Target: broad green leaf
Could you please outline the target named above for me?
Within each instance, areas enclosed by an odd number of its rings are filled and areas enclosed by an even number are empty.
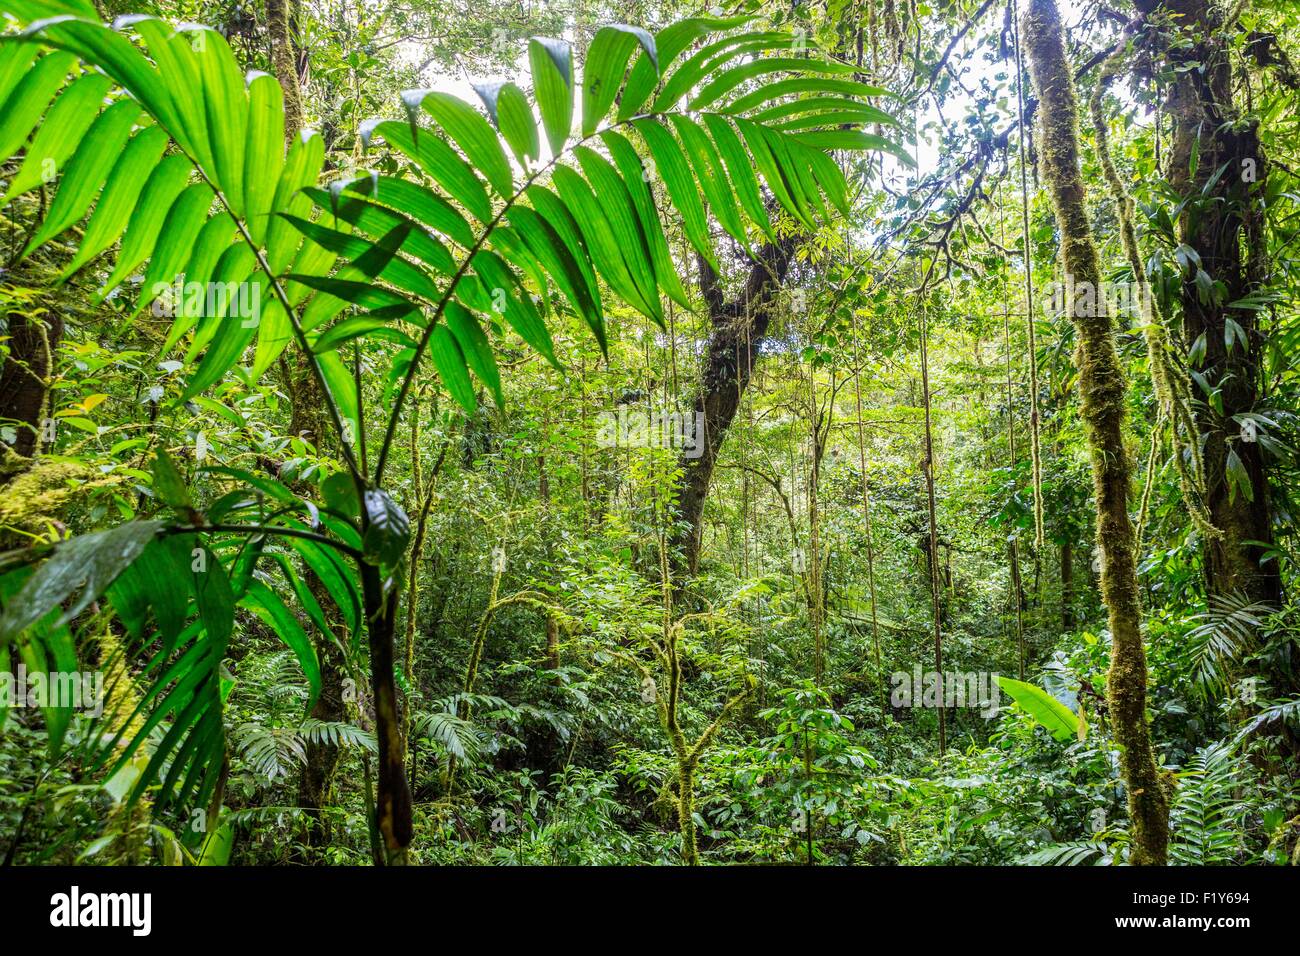
[[[187,487],[177,468],[165,449],[159,448],[156,452],[152,463],[153,489],[158,498],[172,508],[184,510],[192,508],[193,504]]]
[[[114,268],[107,281],[98,293],[101,298],[115,288],[151,254],[166,216],[176,198],[185,187],[193,167],[183,156],[165,155],[153,170],[131,215]]]
[[[600,298],[595,286],[595,277],[591,274],[584,257],[581,262],[575,259],[574,247],[564,241],[554,227],[534,209],[516,204],[509,212],[510,223],[515,226],[535,257],[539,260],[566,298],[577,310],[596,336],[603,352],[606,348],[604,321]],[[529,187],[529,197],[534,198],[539,187]],[[575,225],[573,229],[575,243],[580,245]],[[562,208],[562,204],[552,196],[555,206]]]
[[[252,611],[292,650],[309,684],[309,696],[306,706],[308,713],[314,705],[321,691],[322,680],[319,662],[313,643],[295,616],[273,590],[258,580],[249,581],[248,587],[240,601],[240,605]]]
[[[1048,729],[1058,741],[1069,741],[1076,737],[1078,729],[1078,719],[1076,715],[1045,690],[1025,682],[999,676],[996,680],[1001,688],[1027,713],[1038,723]]]
[[[246,213],[244,190],[244,159],[247,147],[248,102],[243,75],[225,38],[210,28],[182,24],[176,28],[179,33],[188,34],[202,77],[208,135],[212,150],[214,168],[206,170],[209,177],[224,195],[232,213],[237,217],[244,217]]]
[[[157,242],[149,259],[137,304],[132,314],[136,315],[152,303],[182,272],[193,251],[195,241],[205,223],[214,197],[210,187],[202,183],[194,183],[184,189],[171,206],[160,230]]]
[[[692,246],[716,269],[717,264],[707,226],[707,221],[699,192],[686,159],[672,134],[655,119],[641,119],[632,123],[648,147],[655,164],[655,169],[663,181],[673,205],[682,218],[684,230]]]
[[[622,122],[642,112],[659,79],[661,71],[667,71],[681,53],[697,40],[710,32],[727,30],[748,23],[753,18],[746,16],[729,18],[689,18],[670,24],[655,35],[658,64],[653,63],[647,55],[638,56],[630,72],[621,97],[617,119]]]
[[[283,95],[278,81],[266,73],[253,73],[248,84],[248,123],[243,190],[246,206],[245,213],[249,233],[254,243],[262,245],[269,229],[274,199],[284,161],[284,122]]]
[[[510,147],[521,167],[527,169],[530,162],[536,162],[540,156],[540,139],[536,123],[526,96],[515,83],[476,84],[475,89],[482,100],[494,124]]]
[[[851,75],[859,69],[853,64],[802,57],[766,57],[757,59],[725,71],[704,85],[697,96],[691,100],[689,108],[694,111],[707,109],[728,92],[745,82],[777,72],[794,72],[805,74]]]
[[[736,124],[755,163],[778,202],[786,212],[810,229],[815,228],[802,195],[797,176],[789,167],[790,161],[785,151],[776,149],[773,144],[774,135],[761,126],[742,119],[736,118]]]
[[[410,530],[409,519],[403,510],[389,494],[381,489],[367,489],[362,497],[366,518],[366,526],[362,541],[367,561],[389,567],[396,566],[403,558],[410,540]]]
[[[448,302],[444,312],[444,319],[469,367],[479,379],[487,386],[499,408],[504,408],[504,400],[499,371],[490,343],[478,322],[470,312],[455,302]],[[472,413],[473,408],[466,411]]]
[[[250,342],[260,320],[260,287],[254,300],[252,284],[247,283],[257,265],[254,254],[243,241],[236,241],[222,253],[208,282],[191,284],[187,281],[186,312],[200,315],[194,337],[186,353],[185,363],[192,363],[209,343],[213,346],[188,385],[186,398],[191,397],[217,381],[239,358],[245,346]],[[191,302],[188,294],[191,290],[201,297],[201,305],[196,308]],[[201,388],[194,387],[198,380],[205,382]],[[232,314],[231,309],[238,307],[238,312]]]
[[[613,131],[606,131],[602,135],[636,209],[642,233],[648,243],[654,273],[659,286],[676,302],[688,310],[694,307],[681,284],[677,266],[673,261],[648,181],[649,173],[633,146],[625,137]]]
[[[403,222],[412,226],[400,250],[419,259],[439,273],[449,276],[455,273],[455,260],[445,246],[428,232],[426,228],[398,211],[382,206],[367,198],[344,192],[333,206],[332,212],[339,219],[373,236],[388,233]],[[330,196],[323,190],[312,187],[303,191],[322,209],[331,209]]]
[[[172,130],[178,125],[173,101],[166,84],[137,47],[124,35],[101,24],[73,19],[56,19],[33,25],[29,31],[47,42],[74,53],[95,66],[122,87],[167,129]]]
[[[353,189],[392,209],[423,224],[426,228],[444,236],[467,250],[475,245],[475,233],[460,213],[443,198],[425,187],[403,179],[380,176],[374,186],[366,186],[362,183],[354,184]],[[372,192],[362,191],[372,188]]]
[[[290,146],[276,189],[271,208],[277,212],[285,212],[304,217],[310,212],[311,201],[299,192],[305,187],[315,185],[324,161],[324,143],[321,135],[309,130],[301,133]],[[300,244],[301,238],[291,224],[277,217],[272,217],[267,229],[266,240],[266,260],[273,275],[278,275],[288,266]]]
[[[513,195],[513,180],[509,162],[501,147],[500,141],[488,122],[466,102],[450,94],[436,91],[425,94],[421,101],[422,107],[461,149],[474,168],[483,175],[501,198],[508,199]]]
[[[190,295],[196,292],[201,297],[205,297],[205,291],[223,256],[230,247],[235,231],[235,223],[225,211],[218,213],[204,223],[192,246],[190,254],[184,270],[185,282],[181,289],[186,305],[178,310],[161,350],[162,354],[168,354],[180,339],[195,326],[198,312],[188,304]]]
[[[362,337],[392,341],[405,346],[415,346],[414,340],[399,329],[393,326],[393,317],[384,315],[385,310],[381,309],[363,315],[345,319],[332,325],[311,343],[312,352],[321,353],[332,351],[349,341]],[[418,318],[418,313],[414,310],[401,307],[403,315]]]
[[[622,25],[611,25],[600,28],[587,50],[584,68],[584,79],[582,113],[583,136],[589,136],[594,132],[613,104],[623,82],[629,58],[639,43],[650,58],[652,65],[657,65],[657,55],[653,37],[643,29]]]
[[[725,165],[729,180],[749,221],[755,224],[769,240],[774,240],[771,223],[763,202],[757,178],[750,160],[738,136],[727,121],[722,117],[712,114],[705,114],[704,122]]]
[[[723,164],[709,137],[696,123],[686,116],[673,116],[671,120],[693,168],[696,179],[700,184],[718,222],[730,235],[748,249],[748,239]]]
[[[785,96],[793,96],[806,93],[821,94],[835,94],[860,100],[887,95],[887,91],[858,81],[832,77],[811,77],[801,76],[762,84],[759,88],[736,99],[722,107],[723,112],[741,114],[747,113],[760,105]],[[885,113],[880,122],[897,126],[897,120]]]
[[[915,161],[905,149],[887,138],[859,130],[821,130],[791,134],[792,139],[807,146],[822,150],[849,150],[882,151],[890,153],[906,165],[914,167]]]
[[[370,131],[381,134],[387,143],[409,157],[446,192],[448,196],[460,204],[481,223],[490,222],[493,216],[491,202],[483,182],[470,164],[436,133],[429,130],[417,139],[410,126],[396,121],[389,120],[374,124]],[[352,191],[374,196],[381,201],[388,202],[388,197],[384,196],[384,184],[402,181],[381,179],[378,191],[366,193],[364,181],[354,184]],[[468,228],[451,232],[431,222],[438,230],[458,241]],[[399,205],[397,209],[410,212]]]
[[[795,123],[811,126],[833,127],[842,123],[896,125],[893,117],[869,104],[838,96],[811,96],[768,107],[750,116],[753,121],[771,124],[784,120],[780,128],[789,130],[798,128]]]
[[[62,87],[65,78],[76,64],[76,56],[60,51],[41,56],[22,78],[0,110],[0,156],[8,158],[13,155],[32,131],[57,91]]]
[[[0,646],[7,645],[21,632],[37,622],[53,609],[72,599],[57,623],[63,624],[72,620],[103,592],[113,581],[141,552],[163,525],[157,521],[130,521],[107,530],[80,535],[55,545],[51,554],[26,581],[21,591],[0,613]]]
[[[499,312],[524,341],[545,358],[553,367],[560,368],[556,359],[550,334],[527,291],[519,286],[514,275],[496,254],[487,250],[482,250],[474,256],[472,262],[474,269],[492,295],[493,311],[500,307]]]
[[[289,279],[348,303],[370,309],[386,308],[401,305],[412,311],[418,311],[415,305],[395,292],[366,281],[350,280],[296,273],[290,273]]]
[[[33,62],[40,51],[39,45],[35,43],[9,42],[0,45],[0,106],[5,105],[9,95],[22,79],[28,74]]]
[[[205,837],[196,864],[200,866],[215,866],[222,867],[228,865],[234,842],[234,828],[230,822],[224,822]]]
[[[789,35],[778,31],[754,31],[718,38],[706,44],[690,56],[675,70],[665,75],[664,83],[652,106],[654,112],[663,112],[671,108],[694,87],[707,77],[716,75],[728,61],[770,50],[787,49],[793,42]]]
[[[190,594],[188,580],[191,558],[189,551],[183,550],[180,536],[153,539],[135,559],[106,590],[106,595],[129,634],[138,641],[146,638],[146,626],[149,612],[165,647],[172,648],[185,623]]]
[[[467,361],[455,337],[445,324],[438,324],[429,337],[428,352],[442,382],[451,396],[467,415],[472,415],[477,406],[473,385],[469,374]]]
[[[337,351],[318,355],[316,359],[326,383],[327,388],[344,422],[345,438],[350,444],[357,444],[361,425],[359,397],[357,391],[353,370],[345,366]],[[356,631],[355,624],[350,630]]]
[[[620,256],[632,283],[633,297],[627,301],[644,314],[661,324],[663,319],[648,241],[642,233],[639,216],[629,192],[617,170],[602,155],[583,145],[574,149],[590,189],[579,188],[577,182],[556,176],[556,184],[572,210],[571,196],[580,197],[577,202],[586,205],[586,216],[596,210],[595,219],[604,221],[595,223],[591,234],[600,236],[600,244],[612,239],[610,254]],[[563,183],[572,187],[567,197]],[[588,224],[584,216],[579,223]]]

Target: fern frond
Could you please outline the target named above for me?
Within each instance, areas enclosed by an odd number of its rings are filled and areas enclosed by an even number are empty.
[[[1245,782],[1244,760],[1234,754],[1230,744],[1221,742],[1198,751],[1188,762],[1186,769],[1178,774],[1180,783],[1170,812],[1171,834],[1170,854],[1173,861],[1183,865],[1224,865],[1235,862],[1242,846],[1242,822],[1247,806],[1235,796]]]
[[[1185,653],[1190,660],[1196,686],[1207,698],[1222,694],[1228,665],[1243,658],[1254,645],[1256,634],[1263,625],[1263,619],[1275,610],[1269,603],[1252,600],[1243,593],[1210,595],[1208,610],[1194,616],[1200,623],[1186,634],[1187,645]]]
[[[1081,865],[1102,865],[1110,861],[1110,850],[1105,844],[1091,841],[1073,841],[1048,846],[1020,858],[1018,862],[1024,865],[1076,866]]]

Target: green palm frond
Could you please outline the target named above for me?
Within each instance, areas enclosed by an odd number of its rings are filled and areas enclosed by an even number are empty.
[[[415,715],[413,722],[414,733],[418,737],[432,741],[443,752],[459,761],[471,761],[483,750],[491,736],[472,721],[458,717],[454,712],[435,711]]]
[[[354,724],[342,721],[324,721],[314,718],[307,718],[302,722],[297,731],[303,740],[314,743],[327,744],[338,747],[348,746],[374,752],[378,749],[374,734]]]
[[[692,247],[712,262],[707,214],[744,247],[773,237],[772,204],[808,228],[847,208],[846,181],[828,150],[900,149],[861,127],[894,120],[866,100],[884,92],[851,79],[854,66],[814,55],[788,56],[794,38],[780,32],[744,30],[745,21],[696,18],[651,35],[619,24],[597,31],[579,84],[567,42],[535,38],[530,45],[535,105],[551,156],[545,156],[529,97],[513,83],[478,87],[484,111],[443,92],[413,89],[402,95],[405,118],[363,123],[362,139],[382,142],[409,162],[415,177],[372,177],[315,189],[324,154],[321,138],[307,131],[285,152],[280,86],[267,74],[240,75],[226,41],[214,30],[144,17],[120,17],[111,28],[66,14],[37,22],[0,49],[0,75],[16,74],[36,60],[44,86],[9,91],[6,156],[37,131],[5,201],[44,182],[35,172],[48,158],[62,174],[48,214],[25,252],[60,234],[93,210],[66,277],[118,243],[115,265],[99,293],[106,296],[138,268],[146,268],[137,314],[180,274],[189,283],[259,283],[266,306],[256,322],[223,322],[182,309],[166,338],[165,351],[187,341],[184,357],[194,367],[184,399],[218,382],[255,342],[252,374],[263,373],[292,339],[296,316],[344,419],[356,421],[357,396],[337,349],[360,336],[396,343],[403,398],[419,360],[428,355],[452,397],[472,408],[471,372],[501,401],[500,379],[488,338],[509,328],[553,363],[556,359],[543,313],[555,290],[604,343],[604,316],[596,277],[637,310],[662,323],[661,293],[690,308],[665,238],[654,182],[681,215]],[[48,14],[55,5],[15,0],[9,5],[20,18]],[[79,122],[45,135],[56,113]],[[582,106],[580,134],[573,130],[575,104]]]
[[[1293,727],[1300,727],[1300,696],[1291,699],[1273,703],[1246,721],[1234,739],[1234,743],[1238,743],[1247,737],[1265,728],[1287,723]]]

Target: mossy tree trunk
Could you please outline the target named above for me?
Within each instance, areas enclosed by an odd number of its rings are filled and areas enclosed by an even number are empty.
[[[1101,591],[1109,613],[1112,647],[1107,689],[1114,736],[1120,750],[1121,771],[1128,790],[1132,864],[1163,865],[1167,860],[1169,799],[1165,781],[1157,767],[1145,715],[1147,670],[1141,630],[1134,529],[1127,511],[1132,469],[1124,438],[1126,383],[1114,342],[1112,321],[1101,296],[1073,296],[1068,308],[1079,338],[1079,378],[1083,416],[1089,440],[1097,513],[1097,537],[1102,560]],[[1072,288],[1101,289],[1101,264],[1088,219],[1085,188],[1080,170],[1078,108],[1056,0],[1027,0],[1021,23],[1034,84],[1040,100],[1042,165],[1053,200],[1061,240],[1061,260]]]
[[[1220,8],[1208,0],[1136,0],[1138,11],[1172,31],[1163,44],[1165,65],[1174,78],[1166,105],[1174,124],[1167,179],[1180,196],[1190,197],[1179,220],[1179,240],[1198,253],[1201,269],[1224,288],[1207,296],[1194,268],[1184,274],[1181,295],[1184,332],[1189,346],[1204,337],[1205,357],[1201,370],[1211,385],[1221,389],[1222,410],[1198,402],[1195,416],[1204,441],[1205,494],[1211,520],[1223,535],[1205,540],[1205,578],[1211,594],[1245,593],[1255,600],[1279,603],[1282,591],[1277,561],[1259,562],[1273,538],[1266,468],[1261,446],[1236,418],[1257,410],[1260,398],[1260,361],[1265,345],[1257,310],[1227,307],[1231,303],[1260,292],[1267,277],[1262,199],[1268,166],[1258,135],[1257,120],[1242,116],[1234,104],[1234,75],[1227,26]],[[1248,344],[1236,340],[1227,347],[1229,321],[1238,323]],[[1230,473],[1239,475],[1235,488]]]
[[[703,510],[713,471],[727,432],[738,410],[772,317],[775,297],[787,275],[796,242],[787,238],[776,244],[768,243],[760,250],[741,291],[735,299],[725,300],[718,276],[708,264],[700,260],[700,285],[708,310],[710,330],[699,387],[692,411],[703,415],[703,435],[695,437],[704,447],[683,454],[679,462],[682,474],[678,490],[677,527],[671,542],[674,553],[682,555],[677,567],[679,579],[692,576],[697,572],[703,532]]]
[[[272,67],[283,91],[286,139],[291,143],[303,126],[304,117],[301,93],[298,78],[299,74],[291,32],[288,0],[266,0],[266,15]]]

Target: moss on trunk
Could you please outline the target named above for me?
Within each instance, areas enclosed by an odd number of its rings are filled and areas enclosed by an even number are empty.
[[[1147,670],[1140,624],[1140,604],[1135,562],[1135,533],[1127,511],[1132,469],[1124,438],[1126,381],[1113,340],[1112,321],[1099,295],[1090,303],[1073,295],[1068,309],[1078,332],[1082,412],[1089,438],[1097,513],[1097,536],[1102,558],[1101,591],[1108,610],[1112,641],[1111,665],[1107,684],[1114,736],[1120,750],[1121,769],[1128,791],[1132,864],[1165,864],[1167,857],[1169,804],[1168,780],[1157,768],[1145,715]],[[1027,0],[1021,23],[1035,88],[1040,99],[1042,166],[1053,200],[1060,234],[1061,261],[1073,288],[1101,289],[1100,261],[1087,216],[1086,195],[1079,164],[1078,107],[1059,13],[1054,0]]]

